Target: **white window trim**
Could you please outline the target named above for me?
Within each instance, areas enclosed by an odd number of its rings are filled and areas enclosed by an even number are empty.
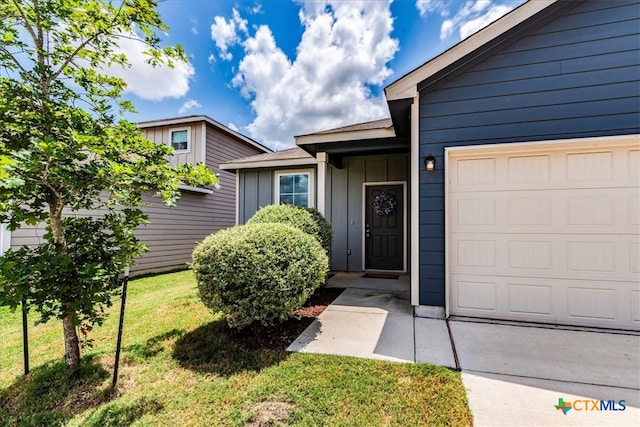
[[[181,154],[190,153],[192,144],[191,141],[191,128],[189,127],[181,127],[179,128],[170,128],[169,131],[169,139],[168,144],[171,148],[172,146],[172,133],[175,132],[182,131],[186,131],[187,133],[187,148],[183,150],[180,150],[174,149],[174,154]]]
[[[309,174],[309,193],[308,197],[309,202],[308,207],[315,208],[315,169],[295,169],[293,170],[279,170],[275,171],[274,188],[274,204],[280,204],[280,187],[279,182],[281,176],[285,176],[305,174]]]

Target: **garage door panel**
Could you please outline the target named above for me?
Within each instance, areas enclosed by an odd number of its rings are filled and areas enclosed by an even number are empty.
[[[542,183],[549,183],[551,176],[551,157],[548,155],[521,155],[507,158],[508,176],[508,183],[520,186],[524,184],[534,184],[538,186]]]
[[[525,240],[519,240],[517,241],[511,240],[507,242],[508,270],[544,270],[549,271],[552,267],[553,257],[552,242],[543,240],[539,241]]]
[[[497,294],[497,282],[479,280],[477,277],[463,277],[459,280],[455,281],[457,291],[456,306],[463,310],[470,310],[476,312],[480,311],[486,315],[495,315],[498,309]]]
[[[640,291],[627,283],[619,282],[591,281],[514,277],[497,277],[455,274],[451,276],[449,307],[451,315],[522,321],[630,329],[637,329],[640,325]]]
[[[454,274],[452,278],[450,309],[451,313],[462,316],[495,318],[496,319],[505,318],[506,313],[511,320],[525,320],[543,322],[552,322],[556,320],[555,302],[558,298],[557,291],[550,283],[543,280],[514,277],[502,277],[475,275]]]
[[[567,180],[569,183],[574,182],[587,182],[591,184],[599,182],[609,182],[613,180],[614,176],[613,155],[613,151],[607,151],[603,152],[582,152],[570,153],[566,155],[566,168]]]
[[[508,297],[508,311],[512,313],[520,313],[524,315],[542,315],[550,318],[553,314],[553,287],[548,285],[517,283],[510,283],[507,285]]]
[[[612,321],[616,319],[616,290],[611,288],[599,288],[579,286],[569,287],[567,291],[568,309],[568,313],[570,317],[588,319],[604,319]]]
[[[455,172],[449,175],[450,182],[459,191],[499,191],[519,189],[528,190],[541,189],[604,188],[625,186],[630,187],[637,187],[640,176],[640,150],[629,144],[625,147],[617,147],[610,149],[599,147],[593,148],[558,150],[557,147],[550,152],[530,154],[510,154],[487,156],[456,154],[458,158]],[[532,151],[542,151],[533,147]]]
[[[570,234],[574,233],[603,234],[617,233],[627,235],[630,231],[630,225],[638,226],[640,222],[640,196],[637,188],[625,187],[621,188],[595,189],[534,190],[470,192],[454,193],[450,195],[450,207],[457,212],[449,218],[456,231],[461,232],[539,233],[547,231],[552,227],[555,232]]]
[[[630,304],[631,318],[633,322],[640,324],[640,290],[632,290],[630,293]]]
[[[628,244],[629,248],[629,271],[632,277],[638,280],[638,277],[640,277],[640,243],[635,242],[631,242]]]
[[[462,239],[457,241],[457,258],[456,265],[466,270],[468,268],[473,268],[490,269],[490,271],[496,272],[497,261],[496,254],[497,241],[493,240],[471,239]]]
[[[451,233],[449,262],[456,273],[507,276],[517,276],[539,278],[555,277],[560,278],[575,278],[585,280],[607,280],[640,282],[640,243],[637,236],[622,235],[556,234],[547,233],[531,234],[487,233]]]
[[[634,226],[640,225],[640,197],[636,194],[632,194],[627,197],[627,204],[628,218],[626,222],[631,225],[636,225]]]
[[[640,149],[638,136],[616,138],[608,146],[602,139],[569,141],[565,144],[519,144],[515,147],[458,148],[448,151],[447,189],[448,265],[449,312],[458,315],[632,329],[640,328]]]

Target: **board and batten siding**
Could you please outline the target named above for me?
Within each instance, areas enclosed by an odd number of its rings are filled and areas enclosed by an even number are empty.
[[[337,271],[363,271],[363,211],[363,184],[379,182],[408,182],[408,155],[388,155],[386,156],[374,156],[352,157],[344,159],[344,169],[339,169],[330,164],[327,170],[326,194],[326,217],[332,225],[333,229],[332,259],[331,268]],[[407,248],[411,247],[410,242],[406,241]],[[411,190],[407,188],[407,195]]]
[[[408,181],[408,155],[403,155],[350,157],[344,159],[344,168],[339,169],[330,164],[327,169],[325,203],[325,217],[333,225],[333,235],[331,269],[338,271],[362,271],[363,210],[363,182]],[[239,224],[245,224],[258,209],[274,203],[275,171],[285,170],[288,168],[239,169]],[[315,166],[297,166],[289,169],[300,169],[315,168]],[[317,172],[313,182],[317,190]],[[316,198],[323,197],[316,192]]]
[[[159,145],[171,145],[171,131],[187,129],[189,132],[189,148],[188,152],[179,152],[172,155],[169,160],[172,165],[185,164],[194,164],[202,161],[203,157],[202,128],[205,122],[199,122],[195,123],[190,123],[182,125],[175,125],[152,128],[145,129],[145,137]]]
[[[637,0],[620,2],[583,2],[568,10],[453,78],[434,87],[420,88],[420,160],[430,154],[437,158],[437,170],[433,172],[420,171],[420,305],[445,306],[444,170],[443,172],[444,147],[636,134],[640,132],[640,33],[640,5]]]
[[[274,169],[247,169],[245,170],[238,170],[239,193],[238,202],[238,224],[244,224],[261,208],[270,205],[274,203]]]

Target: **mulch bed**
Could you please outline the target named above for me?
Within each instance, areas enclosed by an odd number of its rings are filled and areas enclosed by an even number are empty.
[[[243,342],[251,349],[256,349],[267,348],[277,350],[284,350],[326,309],[328,305],[336,299],[344,290],[343,288],[332,288],[320,287],[316,291],[303,306],[295,312],[293,316],[284,322],[273,326],[266,327],[261,325],[251,326],[245,328],[233,334],[233,337]]]

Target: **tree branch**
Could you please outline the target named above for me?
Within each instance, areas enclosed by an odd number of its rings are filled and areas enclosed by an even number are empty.
[[[18,0],[12,0],[12,2],[16,8],[20,15],[24,24],[26,30],[28,31],[32,38],[34,42],[34,44],[37,44],[37,38],[36,34],[31,25],[19,3]]]
[[[120,13],[126,2],[127,1],[123,1],[120,5],[110,24],[103,30],[98,32],[91,36],[86,40],[71,53],[63,62],[57,71],[53,74],[52,79],[57,78],[63,71],[66,66],[70,64],[78,53],[85,47],[102,34],[106,34],[106,30],[113,28]]]
[[[5,53],[9,58],[12,62],[14,62],[17,66],[23,73],[27,73],[27,71],[17,59],[6,47],[2,46],[0,46],[0,51]]]

